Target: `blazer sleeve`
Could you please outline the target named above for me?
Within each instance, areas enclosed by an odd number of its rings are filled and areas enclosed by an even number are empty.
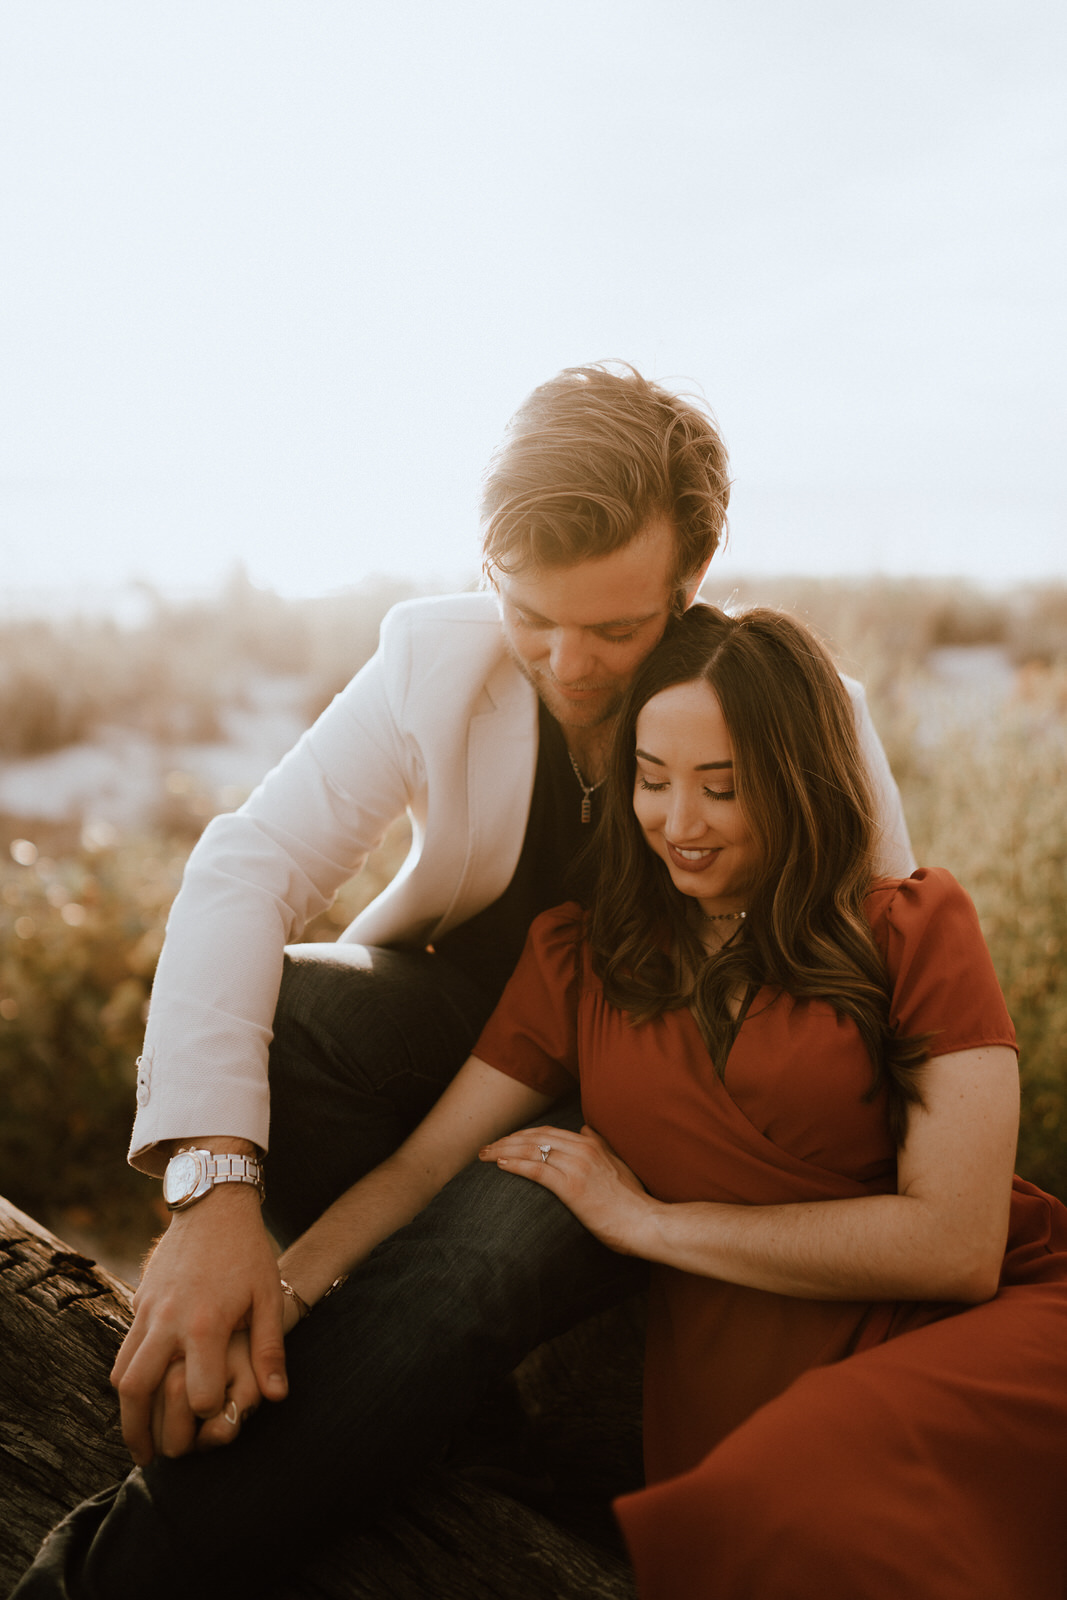
[[[421,777],[421,754],[402,729],[398,715],[410,676],[410,628],[385,620],[378,652],[237,812],[214,819],[192,852],[170,916],[154,986],[137,1086],[137,1109],[129,1160],[143,1171],[159,1174],[165,1162],[156,1147],[161,1140],[211,1134],[244,1137],[267,1149],[269,1120],[267,1057],[286,944],[327,905],[406,806]]]
[[[876,822],[875,875],[887,877],[905,877],[914,871],[916,865],[899,791],[883,746],[873,723],[863,686],[856,680],[843,675],[843,681],[851,699],[860,749],[864,759],[873,796]]]

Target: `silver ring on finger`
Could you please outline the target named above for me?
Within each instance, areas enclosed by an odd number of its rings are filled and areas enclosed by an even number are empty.
[[[550,1143],[538,1144],[538,1150],[541,1156],[542,1164],[547,1163],[552,1147]]]
[[[231,1396],[223,1412],[223,1416],[227,1422],[233,1427],[237,1427],[239,1419],[236,1401]]]

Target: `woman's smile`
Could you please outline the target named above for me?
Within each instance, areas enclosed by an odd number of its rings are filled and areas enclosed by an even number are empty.
[[[682,870],[701,871],[711,865],[721,855],[721,847],[684,848],[672,844],[669,840],[665,840],[670,857]]]

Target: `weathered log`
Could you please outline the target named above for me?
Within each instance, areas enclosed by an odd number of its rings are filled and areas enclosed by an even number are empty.
[[[483,1418],[459,1440],[446,1466],[424,1475],[370,1526],[344,1533],[283,1600],[630,1600],[634,1589],[608,1510],[609,1497],[639,1482],[639,1314],[631,1308],[581,1328],[535,1353],[518,1373],[515,1393],[521,1405],[521,1428],[502,1427],[503,1440],[494,1439]],[[129,1465],[108,1374],[132,1314],[129,1287],[0,1198],[0,1594],[6,1594],[31,1560],[44,1534],[76,1503],[125,1475]]]
[[[44,1534],[77,1502],[126,1474],[130,1461],[121,1439],[115,1397],[107,1376],[131,1317],[129,1288],[83,1255],[73,1251],[29,1217],[0,1198],[0,1584],[3,1593],[32,1558]]]

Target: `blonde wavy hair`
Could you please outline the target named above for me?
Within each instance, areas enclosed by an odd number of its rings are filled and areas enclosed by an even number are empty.
[[[491,583],[495,573],[514,574],[532,568],[567,566],[607,555],[631,542],[657,514],[669,518],[677,534],[677,556],[673,576],[675,591],[685,591],[725,538],[730,487],[727,452],[712,415],[702,404],[672,393],[624,363],[568,368],[533,391],[512,419],[485,473],[481,503],[484,572]]]

